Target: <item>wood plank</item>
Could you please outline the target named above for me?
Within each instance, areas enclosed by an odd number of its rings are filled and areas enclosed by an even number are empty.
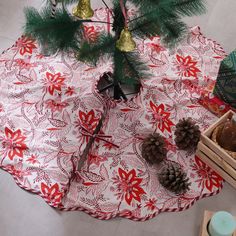
[[[203,162],[204,162],[215,171],[224,179],[231,185],[236,189],[236,181],[228,174],[222,169],[214,162],[210,159],[202,152],[199,150],[197,150],[196,155],[201,158]]]
[[[198,146],[200,150],[201,151],[213,161],[215,162],[224,170],[233,178],[234,178],[236,182],[236,171],[232,166],[228,164],[225,160],[215,153],[205,145],[201,142],[199,142]]]
[[[222,123],[228,119],[228,117],[232,116],[235,113],[231,110],[230,110],[222,116],[213,124],[207,129],[203,132],[204,134],[205,135],[209,137],[210,137],[213,130]]]
[[[223,149],[212,140],[203,134],[201,137],[201,141],[212,150],[221,157],[236,170],[236,159],[235,159],[231,156]]]
[[[221,157],[225,159],[226,163],[227,162],[236,169],[236,159],[235,159],[223,149],[212,140],[211,139],[212,131],[213,133],[214,129],[222,123],[226,121],[227,119],[232,117],[235,113],[234,111],[230,110],[222,116],[213,124],[205,131],[201,134],[201,140],[209,147],[218,154],[219,151]]]
[[[213,212],[208,211],[204,211],[204,214],[201,226],[200,235],[198,236],[209,236],[207,229],[208,222],[209,222],[213,214]]]

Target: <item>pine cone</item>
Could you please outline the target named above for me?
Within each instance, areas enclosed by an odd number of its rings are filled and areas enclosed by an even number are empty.
[[[185,118],[181,119],[176,126],[175,135],[176,136],[175,141],[178,148],[182,150],[191,150],[196,148],[200,138],[201,133],[199,129],[199,126],[195,124],[195,123],[190,117],[186,119]]]
[[[153,133],[155,134],[151,134],[143,141],[142,148],[142,155],[145,160],[150,164],[160,163],[162,161],[166,158],[167,150],[165,146],[165,141],[163,137],[159,134],[157,133]]]
[[[180,165],[174,163],[173,165],[172,163],[167,165],[166,165],[158,176],[159,181],[161,185],[170,191],[176,193],[176,194],[180,194],[184,193],[188,191],[191,184],[188,177],[186,177],[187,175],[180,166]]]

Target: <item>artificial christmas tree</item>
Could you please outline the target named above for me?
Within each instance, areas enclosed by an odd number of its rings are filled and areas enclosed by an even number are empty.
[[[72,0],[61,0],[56,2],[48,1],[52,8],[48,7],[39,13],[36,9],[30,8],[26,10],[26,20],[25,33],[30,36],[36,38],[41,45],[50,53],[54,53],[59,50],[65,52],[73,52],[76,58],[82,62],[96,64],[101,57],[108,54],[113,61],[113,74],[111,83],[100,89],[100,91],[113,87],[113,97],[117,100],[121,99],[128,100],[122,88],[123,85],[136,88],[140,88],[140,80],[149,78],[150,74],[146,65],[140,57],[137,51],[134,51],[136,45],[132,37],[144,38],[158,35],[162,36],[163,42],[168,46],[172,47],[178,43],[185,35],[187,27],[181,20],[181,16],[189,16],[202,13],[204,10],[203,0],[161,0],[157,1],[151,0],[133,0],[129,1],[123,0],[113,0],[113,7],[112,11],[113,19],[112,23],[107,22],[95,21],[88,19],[94,14],[89,0]],[[113,33],[101,33],[95,42],[91,42],[84,37],[84,22],[112,24]],[[136,17],[129,19],[127,7],[128,2],[133,4],[133,6],[136,10]],[[77,2],[79,4],[73,8],[73,16],[67,11],[66,6]],[[62,3],[62,8],[55,12],[56,3]],[[55,14],[55,18],[50,17]],[[108,5],[103,1],[106,7]]]
[[[87,41],[83,34],[84,23],[88,22],[109,24],[109,22],[104,22],[89,20],[88,18],[92,17],[93,11],[91,8],[90,1],[79,0],[62,0],[58,1],[49,1],[53,8],[48,7],[41,12],[39,12],[35,9],[29,7],[26,11],[27,22],[25,28],[25,33],[37,39],[43,46],[47,45],[47,50],[52,53],[58,50],[67,52],[71,50],[75,52],[78,60],[96,64],[99,59],[106,54],[109,54],[112,59],[114,64],[113,83],[114,91],[113,95],[115,99],[126,98],[121,88],[122,85],[128,85],[132,86],[140,83],[140,79],[145,79],[149,77],[148,68],[139,56],[137,52],[132,52],[135,48],[135,43],[131,36],[144,38],[157,35],[161,35],[166,45],[173,46],[181,40],[185,35],[187,27],[181,20],[181,16],[189,16],[202,13],[204,12],[203,0],[161,0],[157,1],[149,0],[133,0],[129,1],[123,0],[113,0],[113,23],[111,23],[113,28],[113,33],[109,34],[105,33],[100,35],[97,41],[93,43]],[[128,2],[132,3],[137,12],[137,16],[129,20],[128,13],[126,6]],[[67,11],[65,6],[74,3],[79,3],[73,10],[74,17]],[[63,9],[58,9],[55,15],[55,9],[56,3],[62,3]],[[52,21],[51,15],[56,16]],[[106,7],[108,5],[103,1]]]

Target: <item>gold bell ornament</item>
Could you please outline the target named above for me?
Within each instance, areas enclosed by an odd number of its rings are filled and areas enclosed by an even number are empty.
[[[80,0],[77,6],[73,8],[72,13],[74,16],[82,19],[86,19],[90,18],[94,15],[94,11],[92,10],[90,0]]]
[[[120,51],[125,52],[130,52],[134,50],[135,50],[136,46],[136,44],[132,37],[131,33],[128,28],[129,27],[125,27],[122,31],[120,35],[120,38],[117,40],[116,45],[116,46]]]

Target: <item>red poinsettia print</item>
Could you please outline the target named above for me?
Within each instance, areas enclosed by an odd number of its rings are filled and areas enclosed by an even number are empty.
[[[196,67],[197,62],[193,60],[192,60],[191,56],[181,57],[183,56],[177,55],[176,56],[176,60],[177,58],[176,64],[178,72],[178,75],[188,77],[197,77],[197,73],[201,71]]]
[[[14,165],[8,165],[6,166],[6,170],[10,173],[16,178],[20,181],[23,181],[24,178],[31,175],[32,174],[29,170],[25,169],[23,169],[23,165],[21,161],[20,162]]]
[[[203,162],[196,156],[195,157],[195,162],[192,167],[195,172],[197,173],[198,177],[198,178],[196,181],[197,184],[198,182],[198,187],[204,188],[205,186],[209,191],[213,191],[213,189],[215,186],[218,190],[222,184],[223,180],[221,176],[220,176],[208,166]]]
[[[73,86],[69,87],[71,86],[67,87],[65,94],[65,95],[70,96],[71,96],[76,93],[75,90],[75,88]]]
[[[33,50],[33,49],[37,48],[35,42],[36,41],[26,36],[22,36],[16,43],[16,47],[18,48],[21,55],[25,55],[26,53],[31,54],[32,54]]]
[[[169,118],[170,116],[170,112],[167,112],[166,113],[164,104],[156,105],[151,101],[150,100],[150,105],[152,112],[152,123],[157,124],[158,128],[162,131],[160,132],[169,131],[167,132],[171,133],[171,127],[175,125],[174,124]]]
[[[93,165],[99,166],[101,162],[103,162],[107,160],[107,158],[105,157],[101,157],[97,155],[90,154],[88,158],[89,162],[90,165],[95,164]]]
[[[81,126],[85,128],[86,130],[90,131],[94,131],[94,130],[97,126],[99,121],[99,117],[96,117],[95,114],[94,110],[90,110],[88,113],[82,112],[84,111],[79,111],[79,121],[81,122],[79,122]]]
[[[94,26],[84,26],[84,35],[86,39],[90,42],[94,42],[97,41],[99,33],[99,32],[96,31]]]
[[[29,157],[26,161],[29,163],[34,165],[35,164],[39,163],[38,159],[37,161],[37,156],[33,155],[30,156],[32,157]]]
[[[7,126],[5,129],[5,136],[0,137],[1,144],[3,149],[4,153],[7,154],[10,160],[14,160],[12,159],[16,156],[23,158],[23,152],[28,148],[24,142],[26,138],[26,137],[22,135],[21,130],[17,129],[19,130],[14,131],[10,130]]]
[[[63,194],[63,193],[59,191],[59,185],[57,183],[51,186],[49,186],[43,183],[41,183],[41,190],[43,194],[45,199],[49,202],[51,202],[55,204],[59,204],[61,201]]]
[[[199,87],[199,82],[197,78],[193,80],[187,79],[182,81],[183,83],[183,88],[187,90],[191,93],[196,93],[200,94],[201,90],[201,87]]]
[[[22,59],[16,59],[14,62],[14,66],[18,67],[22,70],[24,69],[29,70],[33,67],[36,67],[36,63],[31,63],[31,57],[30,59],[31,55],[30,57]]]
[[[157,201],[157,199],[153,198],[151,199],[149,199],[146,203],[145,208],[146,206],[149,211],[153,211],[157,209],[156,205]]]
[[[135,201],[141,202],[141,195],[142,195],[146,193],[140,185],[142,181],[142,178],[138,178],[136,174],[136,172],[133,168],[131,171],[127,172],[124,170],[120,168],[119,167],[118,172],[119,176],[113,178],[114,182],[115,186],[116,185],[118,192],[116,195],[120,198],[125,200],[127,203],[127,204],[131,205],[132,200],[137,200]]]
[[[150,47],[153,52],[159,53],[166,50],[164,47],[163,47],[158,43],[148,43],[147,46]]]
[[[50,95],[53,95],[55,90],[56,91],[61,92],[61,87],[65,85],[64,82],[65,78],[62,77],[60,73],[53,74],[48,72],[46,74],[46,78],[44,80],[44,84],[46,87],[47,93],[48,91]]]
[[[68,105],[69,104],[65,102],[61,102],[60,99],[56,100],[49,99],[50,100],[48,100],[44,103],[46,104],[46,108],[49,108],[52,112],[53,113],[57,111],[60,112],[62,112],[64,108],[66,108]]]

